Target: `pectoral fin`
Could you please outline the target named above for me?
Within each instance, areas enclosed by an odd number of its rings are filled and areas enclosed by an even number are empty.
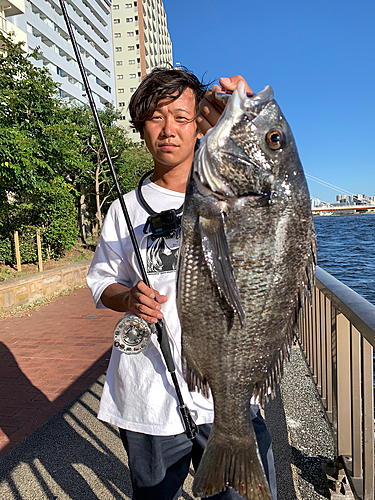
[[[233,270],[230,259],[230,253],[224,227],[223,214],[219,217],[214,219],[209,219],[199,216],[202,246],[205,260],[211,272],[212,277],[222,297],[224,297],[228,304],[238,316],[242,327],[245,325],[245,315],[240,297],[233,274]]]

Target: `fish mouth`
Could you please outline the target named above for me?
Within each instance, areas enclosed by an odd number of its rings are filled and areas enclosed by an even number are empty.
[[[259,114],[265,105],[273,99],[273,89],[269,86],[260,92],[251,96],[247,96],[244,82],[241,81],[229,99],[224,111],[215,126],[208,131],[196,155],[194,166],[195,179],[199,181],[199,185],[214,194],[227,198],[250,196],[255,199],[269,198],[271,190],[267,185],[253,186],[249,183],[248,189],[239,191],[228,180],[222,170],[223,159],[229,163],[234,163],[238,166],[243,165],[248,172],[257,171],[260,166],[250,160],[248,156],[232,141],[230,141],[230,150],[228,150],[228,139],[231,135],[233,123],[239,121],[245,115],[248,120],[252,122]]]
[[[207,196],[214,196],[219,199],[227,202],[231,199],[236,200],[247,199],[251,199],[251,203],[252,202],[260,206],[266,205],[270,202],[272,195],[272,191],[261,192],[251,191],[251,190],[240,194],[236,193],[225,183],[220,183],[221,190],[216,189],[212,189],[211,185],[207,183],[203,183],[201,179],[194,170],[193,177],[195,182],[198,190],[202,195]],[[216,188],[218,184],[216,179],[215,184]]]

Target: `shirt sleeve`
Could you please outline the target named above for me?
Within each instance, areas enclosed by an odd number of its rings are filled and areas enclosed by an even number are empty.
[[[111,284],[116,283],[120,283],[127,286],[131,286],[131,282],[129,278],[127,260],[122,242],[124,235],[120,233],[125,229],[120,227],[117,206],[118,202],[114,202],[111,206],[105,218],[102,228],[101,233],[92,262],[87,275],[87,283],[90,289],[97,308],[105,308],[101,301],[101,296],[104,290]]]

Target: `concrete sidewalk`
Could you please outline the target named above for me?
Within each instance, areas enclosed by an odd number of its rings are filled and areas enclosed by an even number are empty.
[[[116,428],[97,420],[96,416],[111,345],[113,327],[121,315],[110,311],[95,309],[88,289],[80,289],[24,316],[0,320],[0,340],[2,344],[0,389],[1,393],[0,424],[3,431],[3,446],[0,461],[0,499],[5,500],[57,500],[131,499],[131,489],[125,453]],[[278,500],[321,500],[328,497],[321,468],[327,458],[333,458],[333,442],[319,399],[299,348],[294,346],[280,389],[275,398],[265,406],[265,416],[273,441],[278,488]],[[190,489],[193,477],[192,470],[185,483],[182,499],[194,499]]]

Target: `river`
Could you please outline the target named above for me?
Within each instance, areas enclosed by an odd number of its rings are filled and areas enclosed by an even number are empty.
[[[317,234],[318,244],[318,265],[339,280],[364,297],[375,306],[375,214],[347,214],[343,215],[323,216],[313,217]]]

